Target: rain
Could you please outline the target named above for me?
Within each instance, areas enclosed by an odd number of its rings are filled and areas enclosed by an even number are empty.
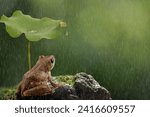
[[[150,99],[150,34],[149,32],[150,28],[150,17],[149,13],[150,9],[150,1],[146,0],[145,1],[137,0],[112,0],[114,1],[106,0],[60,0],[0,0],[0,17],[4,14],[10,17],[15,10],[20,10],[24,13],[36,18],[49,17],[49,18],[60,19],[66,22],[67,26],[63,35],[55,39],[51,40],[43,39],[37,42],[32,42],[31,51],[32,67],[35,63],[40,55],[54,55],[56,59],[56,64],[52,72],[52,76],[65,75],[73,75],[79,72],[85,72],[92,75],[102,86],[107,87],[111,94],[113,99]],[[0,22],[0,87],[12,87],[17,85],[22,78],[23,74],[28,71],[27,50],[27,41],[23,35],[15,39],[11,38],[5,29],[5,25]],[[30,33],[35,33],[35,30],[31,30]]]

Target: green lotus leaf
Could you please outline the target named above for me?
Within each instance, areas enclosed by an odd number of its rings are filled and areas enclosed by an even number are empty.
[[[66,26],[66,24],[60,20],[55,20],[45,17],[41,19],[33,18],[32,17],[28,15],[24,15],[21,11],[17,10],[18,11],[15,11],[11,17],[8,17],[4,15],[1,18],[0,22],[5,24],[6,25],[6,29],[10,36],[14,38],[16,38],[20,36],[22,34],[24,34],[26,38],[30,41],[38,41],[44,38],[47,39],[52,39],[56,37],[61,33],[61,29]]]

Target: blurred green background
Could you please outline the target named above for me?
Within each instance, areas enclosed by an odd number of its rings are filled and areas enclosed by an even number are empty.
[[[21,10],[25,13],[37,18],[48,17],[55,19],[62,19],[67,22],[67,27],[65,33],[59,38],[52,40],[41,40],[41,41],[32,43],[32,65],[34,65],[39,55],[46,55],[53,54],[56,58],[56,65],[53,71],[52,75],[75,74],[82,71],[86,72],[94,76],[94,78],[98,80],[100,84],[109,90],[113,99],[150,99],[150,28],[150,0],[76,0],[0,0],[0,17],[4,14],[10,17],[15,10]],[[16,85],[21,80],[24,73],[28,70],[27,57],[27,42],[24,36],[22,36],[16,39],[12,39],[5,30],[4,24],[0,24],[0,87],[7,87]]]

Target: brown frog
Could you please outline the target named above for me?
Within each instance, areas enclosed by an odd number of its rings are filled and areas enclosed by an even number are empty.
[[[47,56],[42,56],[44,55],[40,56],[39,57],[39,58],[37,62],[33,68],[31,69],[26,73],[24,75],[22,80],[19,84],[17,90],[16,95],[21,96],[38,96],[45,95],[51,93],[52,93],[55,88],[59,87],[60,86],[52,81],[51,71],[53,68],[55,64],[55,57],[53,55]]]

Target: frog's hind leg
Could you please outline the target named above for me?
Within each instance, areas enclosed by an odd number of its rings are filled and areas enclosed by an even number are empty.
[[[23,96],[42,96],[43,95],[52,93],[52,89],[50,88],[46,85],[41,85],[30,89],[23,92]]]
[[[21,96],[21,88],[23,81],[21,81],[18,85],[15,93],[17,97],[18,96]]]

